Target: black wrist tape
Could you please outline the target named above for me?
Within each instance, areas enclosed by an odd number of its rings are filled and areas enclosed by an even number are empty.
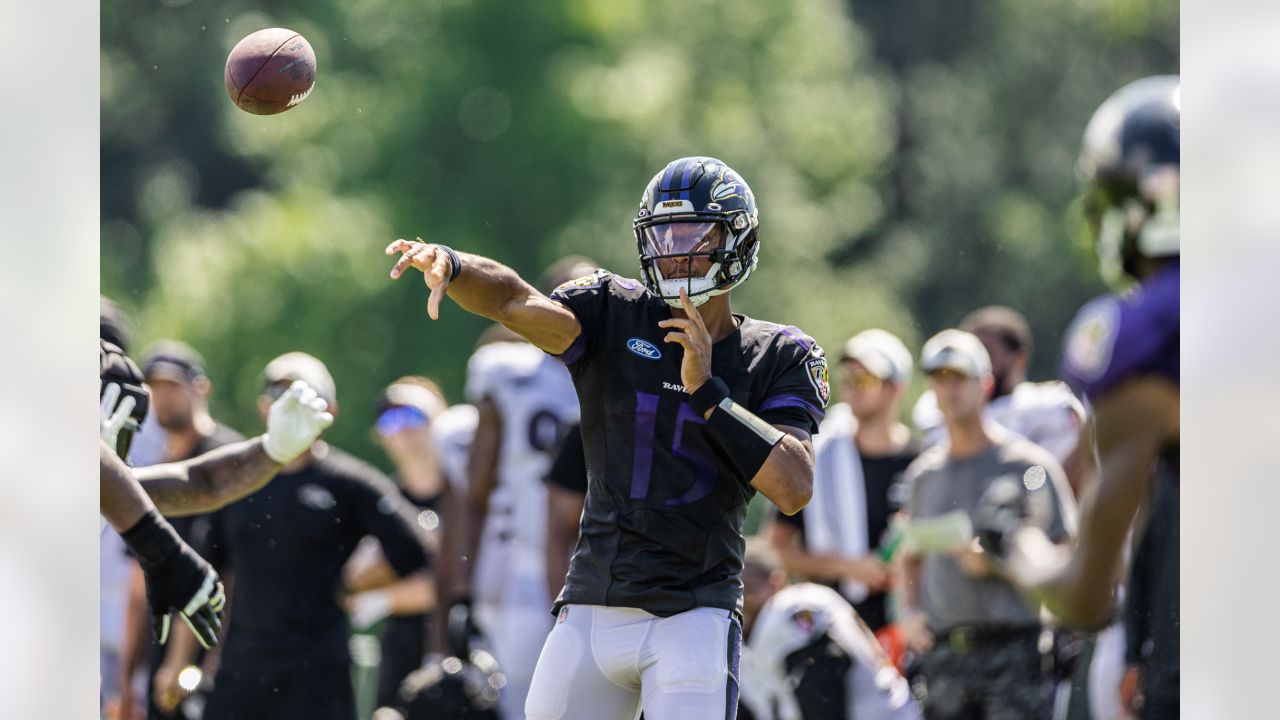
[[[690,406],[701,416],[705,416],[707,412],[725,398],[730,397],[730,392],[726,383],[718,377],[711,377],[693,392],[689,397]]]
[[[121,537],[135,556],[144,570],[149,570],[163,563],[180,550],[182,542],[170,524],[161,517],[155,509],[151,509],[132,527],[121,533]]]
[[[462,263],[457,253],[451,247],[441,244],[436,244],[449,258],[451,266],[451,273],[449,279],[450,283],[457,278],[462,272]]]
[[[770,425],[725,396],[718,404],[705,425],[706,434],[716,443],[744,486],[748,486],[764,464],[775,446],[785,438],[785,433]]]

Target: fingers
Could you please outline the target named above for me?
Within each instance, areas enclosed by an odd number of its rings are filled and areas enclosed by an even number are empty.
[[[167,640],[169,634],[171,622],[171,618],[168,612],[152,615],[152,638],[154,643],[158,645],[163,645]]]
[[[397,280],[410,265],[422,268],[428,260],[428,256],[432,255],[433,247],[429,245],[410,243],[401,249],[404,253],[391,270],[390,277]]]
[[[206,606],[191,616],[180,615],[198,641],[205,650],[211,649],[217,645],[217,632],[214,628],[213,622],[217,622],[216,618]]]
[[[213,594],[208,601],[208,606],[213,612],[221,614],[225,606],[226,598],[224,585],[219,581],[217,583]]]
[[[127,419],[133,411],[136,405],[136,399],[131,396],[127,396],[117,404],[115,413],[109,418],[109,423],[116,427],[122,427]]]
[[[672,342],[680,344],[687,352],[693,350],[694,348],[692,339],[686,334],[678,332],[669,332],[664,337],[664,342]]]
[[[104,420],[111,417],[121,394],[121,388],[119,384],[115,383],[109,383],[104,391],[101,400],[101,410],[100,417]]]
[[[687,316],[701,329],[705,332],[706,328],[705,323],[697,309],[692,303],[690,299],[686,288],[681,287],[678,292],[682,306]]]
[[[431,291],[428,300],[428,315],[434,320],[439,319],[439,308],[447,289],[449,282],[449,259],[445,253],[436,253],[430,269],[426,276],[426,281]]]
[[[389,244],[385,250],[385,254],[389,256],[393,255],[397,252],[402,252],[413,247],[415,243],[402,239],[397,239]]]

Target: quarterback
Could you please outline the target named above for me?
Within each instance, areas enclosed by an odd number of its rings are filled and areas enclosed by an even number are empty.
[[[646,186],[633,226],[641,267],[638,282],[602,270],[562,285],[546,297],[500,263],[437,244],[396,240],[385,252],[402,254],[390,273],[394,280],[411,266],[423,272],[430,291],[428,314],[435,319],[446,294],[465,310],[501,323],[568,366],[579,399],[588,486],[580,533],[564,588],[553,606],[557,617],[539,658],[525,706],[528,719],[631,720],[641,707],[649,720],[736,717],[744,541],[741,530],[749,500],[759,491],[787,515],[800,511],[812,495],[812,438],[829,397],[826,358],[814,341],[798,329],[732,313],[728,294],[758,266],[759,218],[753,194],[741,176],[716,158],[691,156],[669,163]]]

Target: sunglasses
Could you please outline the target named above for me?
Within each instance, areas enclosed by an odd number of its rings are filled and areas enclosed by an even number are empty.
[[[855,389],[861,391],[870,391],[878,388],[884,383],[881,379],[869,373],[864,372],[851,375],[848,379],[851,386]]]
[[[394,406],[383,412],[376,421],[375,426],[376,433],[385,437],[393,435],[406,430],[417,429],[427,424],[429,419],[425,412],[418,408],[409,406]]]

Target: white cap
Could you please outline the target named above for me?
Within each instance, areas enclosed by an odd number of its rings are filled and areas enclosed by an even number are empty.
[[[321,397],[333,405],[336,401],[336,387],[331,375],[321,360],[309,354],[295,351],[279,356],[268,363],[263,373],[264,384],[268,387],[283,382],[301,380],[307,383]]]
[[[923,372],[930,373],[943,369],[949,369],[978,379],[992,373],[989,355],[979,339],[973,334],[955,329],[948,329],[940,332],[928,340],[923,347],[921,358],[921,368]]]
[[[873,328],[857,333],[844,344],[840,360],[855,360],[862,364],[869,372],[881,380],[901,384],[910,379],[913,363],[911,354],[899,338],[884,330]]]

